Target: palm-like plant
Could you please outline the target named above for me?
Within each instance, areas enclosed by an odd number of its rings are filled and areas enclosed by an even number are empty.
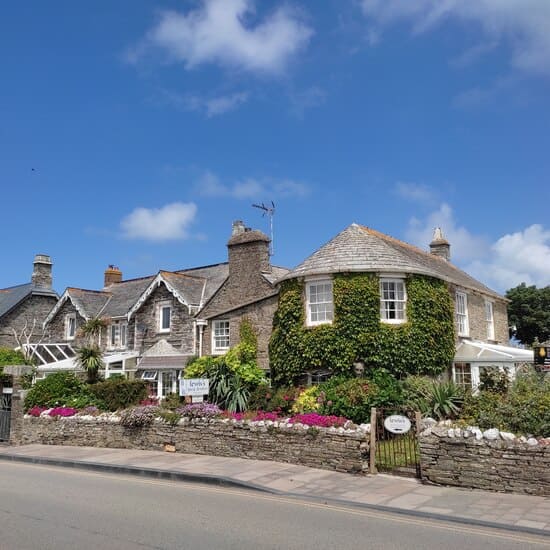
[[[87,320],[81,328],[80,331],[82,335],[87,338],[88,342],[88,347],[91,348],[96,344],[96,339],[98,345],[103,328],[107,326],[109,320],[102,318],[96,317]]]
[[[99,370],[103,367],[102,353],[98,346],[81,347],[77,353],[77,364],[86,371],[89,385],[97,382]]]

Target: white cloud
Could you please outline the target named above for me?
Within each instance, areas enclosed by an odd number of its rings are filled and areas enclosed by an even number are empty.
[[[127,58],[129,62],[136,62],[153,48],[165,51],[170,62],[182,62],[188,70],[206,63],[213,63],[228,67],[263,73],[281,73],[294,55],[307,44],[313,32],[301,19],[298,12],[287,6],[281,6],[253,26],[249,23],[255,12],[255,0],[202,0],[199,7],[186,13],[171,11],[162,11],[158,22],[148,33],[144,41],[128,53]]]
[[[546,286],[550,284],[550,230],[546,230],[540,224],[534,224],[521,231],[505,235],[498,239],[491,247],[490,256],[486,259],[479,259],[468,266],[467,270],[473,275],[494,285],[496,289],[504,290],[514,287],[523,282],[529,285]]]
[[[464,227],[457,225],[450,205],[442,204],[439,209],[431,213],[423,220],[412,218],[406,231],[406,239],[423,249],[427,249],[428,245],[432,239],[434,227],[441,227],[445,237],[451,245],[451,261],[488,286],[502,292],[523,282],[543,286],[550,284],[550,231],[537,224],[529,226],[524,230],[502,236],[491,244],[485,237],[473,234]]]
[[[236,109],[248,101],[249,96],[248,92],[237,92],[225,95],[205,97],[195,94],[180,94],[166,90],[161,90],[161,101],[168,103],[179,109],[187,111],[194,111],[202,113],[208,118],[214,117]]]
[[[511,62],[514,67],[530,73],[550,75],[550,2],[545,0],[362,0],[361,6],[364,13],[378,29],[400,20],[411,21],[414,33],[423,33],[449,20],[456,20],[467,23],[475,23],[489,42],[505,41],[511,50]]]
[[[309,187],[307,184],[289,179],[278,180],[270,178],[261,179],[251,178],[240,180],[230,185],[223,184],[218,176],[207,170],[198,180],[196,186],[197,190],[202,196],[209,197],[230,197],[236,199],[257,199],[263,197],[270,199],[272,198],[301,197],[306,196],[309,192]]]
[[[412,182],[397,182],[394,188],[394,192],[403,199],[415,202],[429,204],[433,202],[436,195],[434,190],[430,187],[424,184],[420,184]]]
[[[439,209],[429,214],[425,220],[420,220],[416,218],[412,218],[406,231],[406,236],[407,240],[423,249],[427,248],[433,237],[433,232],[436,227],[441,227],[445,237],[451,244],[451,256],[454,263],[462,263],[482,257],[489,248],[489,244],[485,238],[474,235],[455,221],[453,212],[451,208],[448,204],[444,203],[440,205]]]
[[[170,240],[185,239],[189,237],[188,230],[189,225],[194,221],[198,207],[193,203],[187,203],[175,202],[156,209],[154,208],[150,209],[141,207],[135,209],[121,221],[122,237],[129,239],[142,239],[150,241],[165,241]]]

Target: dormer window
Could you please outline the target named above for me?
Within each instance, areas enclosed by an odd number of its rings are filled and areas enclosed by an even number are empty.
[[[170,303],[163,303],[159,304],[158,316],[159,320],[159,332],[170,332],[171,328],[171,310],[172,308]]]
[[[333,289],[332,280],[327,279],[321,280],[314,280],[306,282],[307,318],[307,326],[313,326],[328,323],[332,323],[333,319]]]
[[[65,340],[74,340],[76,333],[76,315],[72,314],[68,314],[65,318]]]
[[[407,298],[405,284],[404,280],[400,279],[394,279],[382,278],[380,281],[380,316],[382,322],[394,324],[404,323],[406,320],[406,304]]]

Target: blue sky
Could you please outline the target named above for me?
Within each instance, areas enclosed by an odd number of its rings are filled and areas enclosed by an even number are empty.
[[[0,20],[0,179],[3,197],[0,224],[3,254],[0,288],[29,281],[35,252],[50,254],[54,262],[54,285],[60,293],[67,286],[100,288],[106,265],[117,264],[128,278],[226,260],[226,244],[234,218],[266,231],[269,225],[252,203],[275,201],[275,265],[294,266],[349,224],[356,221],[426,249],[434,226],[440,226],[451,243],[453,261],[500,292],[522,282],[550,285],[550,3],[546,0],[415,0],[344,0],[306,1],[212,0],[182,1],[98,0],[94,2],[32,1],[4,4]]]

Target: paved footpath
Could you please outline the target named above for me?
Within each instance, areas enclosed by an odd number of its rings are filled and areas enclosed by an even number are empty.
[[[84,447],[38,445],[15,446],[0,446],[0,459],[152,476],[179,480],[211,483],[248,488],[283,495],[342,503],[413,515],[530,532],[550,536],[550,498],[425,485],[414,479],[385,475],[365,476],[346,474],[282,463],[247,459],[136,450]]]

